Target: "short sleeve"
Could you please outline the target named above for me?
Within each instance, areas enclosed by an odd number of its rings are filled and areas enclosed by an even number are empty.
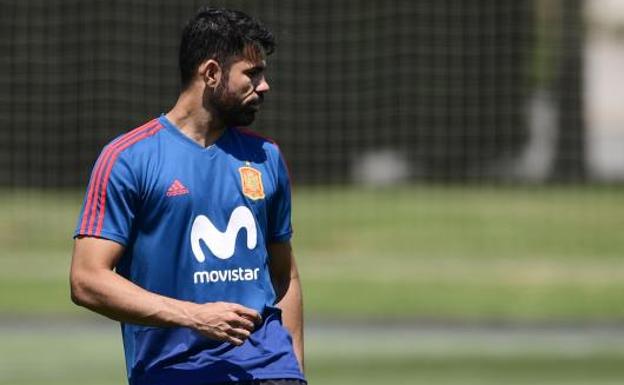
[[[113,240],[123,245],[127,245],[135,216],[137,192],[137,183],[128,161],[120,154],[108,146],[101,153],[93,169],[76,227],[73,237],[82,236],[93,236]]]
[[[278,177],[276,191],[271,200],[269,216],[269,242],[284,242],[289,241],[292,235],[291,212],[291,190],[288,169],[282,156],[278,152]]]

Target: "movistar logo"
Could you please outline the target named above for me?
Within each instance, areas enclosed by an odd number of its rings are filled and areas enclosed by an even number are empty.
[[[197,216],[193,223],[191,233],[191,243],[193,254],[198,262],[204,262],[206,258],[200,245],[202,240],[215,257],[225,260],[230,258],[234,255],[237,235],[243,227],[246,231],[246,243],[248,249],[254,249],[257,244],[257,232],[254,217],[251,211],[245,206],[239,206],[233,210],[229,219],[226,230],[223,232],[216,228],[209,218],[203,215]]]

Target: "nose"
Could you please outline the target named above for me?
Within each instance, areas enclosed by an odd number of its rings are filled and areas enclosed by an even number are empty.
[[[259,93],[264,93],[268,91],[269,91],[270,87],[265,77],[262,77],[260,81],[257,86],[256,85],[255,91]]]

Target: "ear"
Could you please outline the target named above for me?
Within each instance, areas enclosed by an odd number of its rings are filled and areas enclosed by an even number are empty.
[[[216,88],[219,83],[220,83],[223,72],[221,67],[219,63],[213,59],[208,59],[201,64],[198,68],[198,74],[204,83],[208,88]]]

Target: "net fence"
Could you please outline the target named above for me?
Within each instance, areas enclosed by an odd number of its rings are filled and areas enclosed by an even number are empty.
[[[428,180],[447,181],[586,179],[586,132],[582,101],[583,4],[579,1],[447,1],[300,0],[294,1],[214,1],[209,4],[244,10],[266,23],[275,32],[279,46],[269,62],[269,79],[273,88],[254,128],[278,140],[289,161],[296,182],[304,184],[385,183]],[[182,25],[204,1],[101,0],[1,1],[0,57],[0,186],[67,187],[83,186],[99,149],[112,138],[169,109],[178,94],[177,46]]]

